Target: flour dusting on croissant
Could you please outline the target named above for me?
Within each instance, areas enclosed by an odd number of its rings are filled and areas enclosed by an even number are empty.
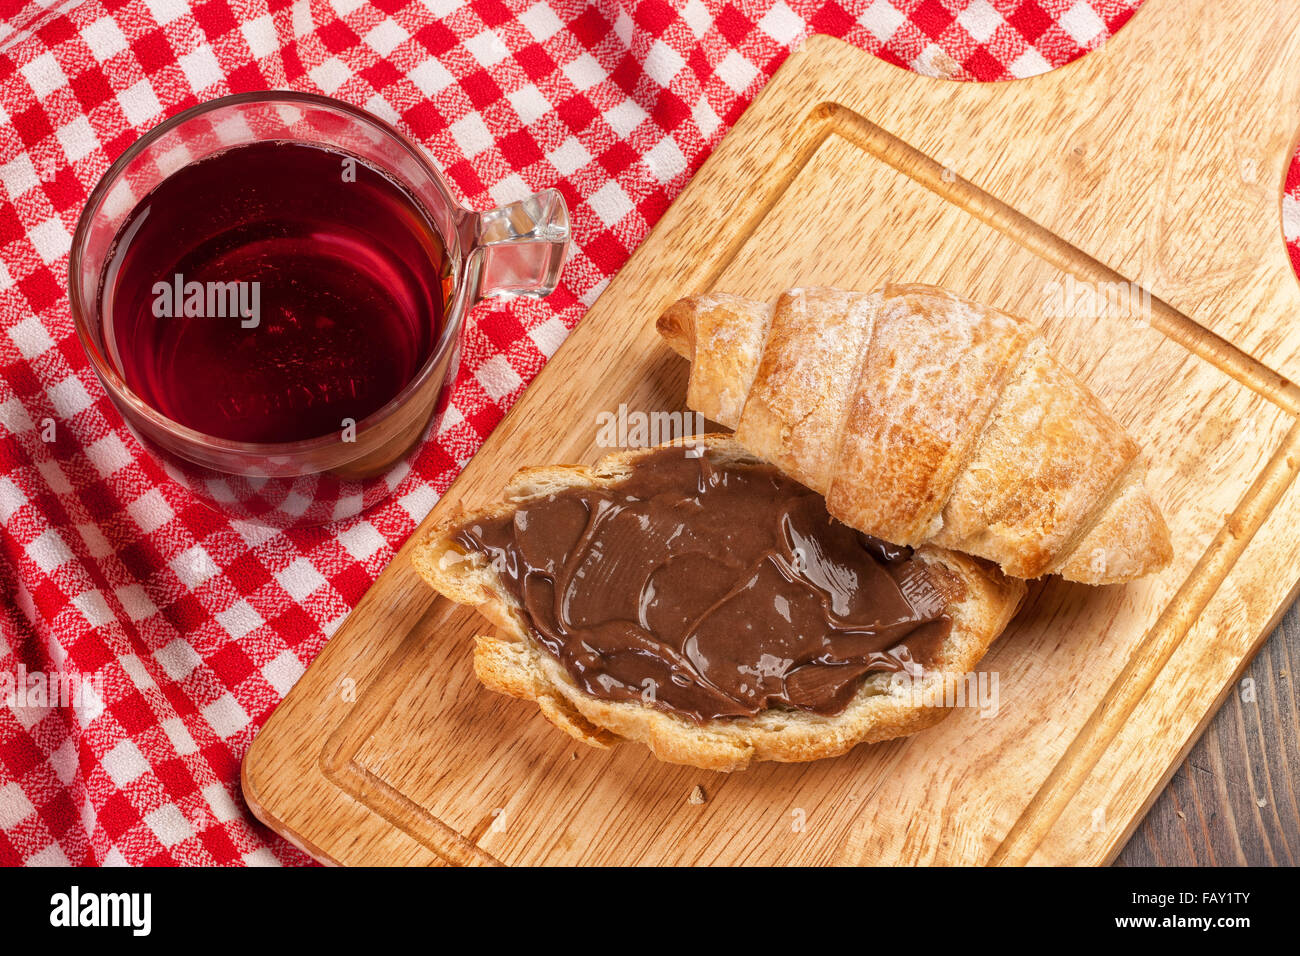
[[[1014,316],[929,285],[889,285],[868,294],[820,287],[785,291],[774,305],[717,293],[680,300],[659,317],[658,329],[675,350],[692,361],[687,405],[735,432],[736,441],[826,497],[829,512],[864,533],[910,547],[929,543],[991,560],[1013,577],[1032,578],[1049,574],[1096,585],[1130,580],[1165,567],[1173,556],[1168,530],[1144,483],[1145,469],[1138,447],[1090,389],[1057,362],[1033,327]]]

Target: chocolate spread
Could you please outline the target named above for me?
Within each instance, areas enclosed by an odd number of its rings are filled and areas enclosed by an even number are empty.
[[[533,638],[560,662],[585,693],[606,700],[637,700],[699,721],[753,715],[770,708],[791,708],[829,715],[843,711],[868,673],[928,666],[950,629],[945,599],[932,573],[908,551],[862,535],[827,515],[824,499],[768,465],[722,462],[714,452],[676,447],[653,451],[613,488],[571,488],[521,503],[512,515],[465,524],[453,536],[460,548],[489,556],[508,590],[525,609]]]

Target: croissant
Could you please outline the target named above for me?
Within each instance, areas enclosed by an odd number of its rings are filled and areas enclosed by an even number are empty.
[[[622,451],[605,457],[593,467],[559,466],[525,468],[512,478],[501,503],[478,512],[449,514],[417,541],[410,555],[414,567],[428,584],[449,599],[475,608],[497,627],[476,637],[473,668],[481,683],[493,691],[536,702],[547,720],[579,740],[602,749],[629,739],[644,742],[661,760],[719,771],[740,770],[755,761],[804,761],[840,755],[858,744],[896,738],[932,726],[951,712],[951,705],[934,703],[944,700],[943,681],[970,674],[1015,613],[1026,592],[1025,583],[1000,574],[984,562],[938,549],[919,549],[914,557],[932,571],[951,602],[944,610],[953,623],[924,679],[925,694],[915,693],[883,671],[872,672],[839,714],[819,714],[796,708],[771,708],[753,716],[734,716],[701,721],[646,705],[645,699],[620,700],[591,694],[535,635],[528,608],[512,595],[497,565],[466,547],[458,529],[513,513],[526,503],[571,489],[616,488],[643,461],[674,444],[686,443],[709,450],[718,464],[753,462],[754,456],[725,434],[679,439],[659,448]],[[759,645],[756,654],[772,646],[752,634]],[[587,647],[596,662],[603,656]]]
[[[1144,484],[1145,468],[1138,447],[1093,393],[1055,359],[1033,327],[1012,315],[928,285],[890,285],[868,294],[827,288],[794,289],[781,294],[774,306],[734,295],[710,294],[679,300],[658,319],[658,330],[676,351],[691,361],[687,406],[735,432],[738,443],[824,496],[831,515],[862,532],[903,546],[930,544],[988,559],[1016,578],[1056,574],[1077,583],[1106,584],[1130,580],[1163,568],[1173,557],[1167,525]]]

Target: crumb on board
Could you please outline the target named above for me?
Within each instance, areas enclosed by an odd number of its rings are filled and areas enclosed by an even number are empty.
[[[688,796],[688,803],[694,805],[700,805],[705,803],[707,799],[706,794],[702,786],[696,785]]]

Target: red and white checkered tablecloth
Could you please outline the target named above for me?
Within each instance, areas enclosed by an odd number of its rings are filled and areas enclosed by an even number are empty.
[[[789,52],[813,32],[836,34],[905,68],[961,79],[996,80],[1041,73],[1094,49],[1125,23],[1142,0],[874,0],[864,3],[566,0],[80,0],[0,0],[0,689],[25,695],[0,709],[0,864],[267,864],[308,862],[305,856],[252,820],[239,795],[238,764],[253,735],[413,529]],[[219,94],[284,87],[341,97],[398,125],[426,148],[470,205],[484,209],[556,185],[570,204],[576,243],[562,286],[548,301],[485,305],[473,314],[447,420],[390,500],[340,528],[279,532],[219,517],[171,482],[133,440],[100,387],[74,335],[64,284],[72,230],[89,191],[115,156],[161,119]],[[35,693],[59,675],[88,677],[95,699],[68,707]],[[1300,166],[1292,167],[1283,225],[1298,262]]]

